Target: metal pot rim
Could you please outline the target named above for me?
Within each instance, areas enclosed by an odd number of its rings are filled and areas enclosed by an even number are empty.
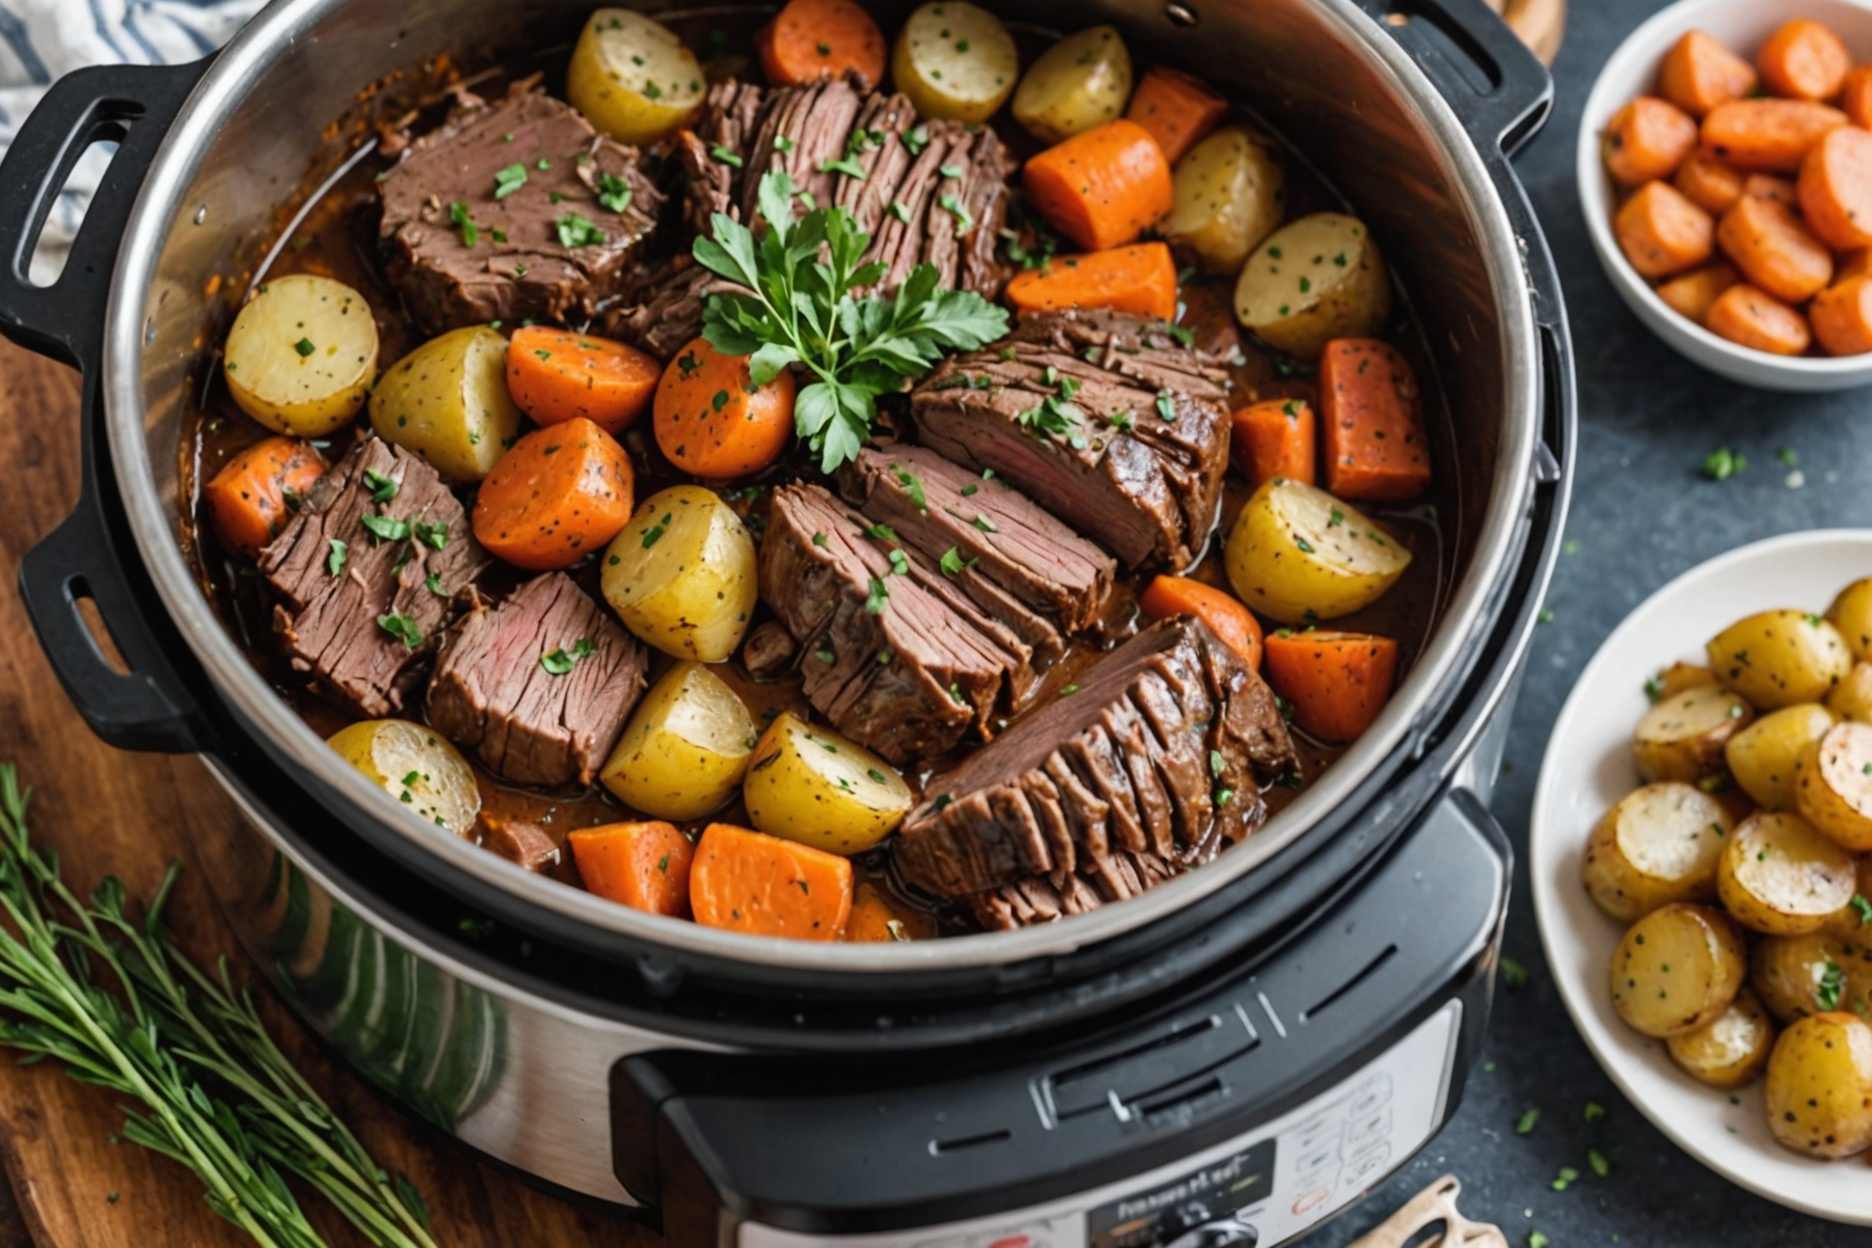
[[[321,786],[363,823],[376,821],[421,844],[446,870],[457,871],[590,928],[704,957],[827,973],[914,975],[920,969],[1004,965],[1071,952],[1151,922],[1229,884],[1272,856],[1347,798],[1391,753],[1405,746],[1428,704],[1459,681],[1467,643],[1487,622],[1494,590],[1505,574],[1529,491],[1540,406],[1540,353],[1519,242],[1483,161],[1454,111],[1402,48],[1350,0],[1313,0],[1353,54],[1414,109],[1461,197],[1470,226],[1482,242],[1493,297],[1504,322],[1505,425],[1477,549],[1426,648],[1375,724],[1328,772],[1249,840],[1208,865],[1117,906],[1037,928],[898,944],[817,943],[741,935],[648,915],[528,872],[382,801],[381,791],[336,755],[255,670],[201,592],[176,539],[145,440],[140,380],[144,311],[165,236],[222,118],[261,80],[278,52],[307,37],[323,16],[346,0],[275,0],[226,47],[198,84],[162,142],[131,212],[113,275],[106,317],[102,380],[106,426],[117,485],[138,551],[163,603],[216,692],[279,756],[296,761],[307,784]]]

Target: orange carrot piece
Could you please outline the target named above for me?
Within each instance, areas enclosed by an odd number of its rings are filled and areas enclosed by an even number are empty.
[[[1872,246],[1872,131],[1846,125],[1830,132],[1817,143],[1804,160],[1796,189],[1807,227],[1824,242],[1838,251]]]
[[[203,495],[216,535],[230,551],[255,556],[285,525],[292,512],[286,497],[302,495],[325,472],[326,464],[312,445],[294,437],[276,436],[262,440],[230,459],[203,488]]]
[[[1809,150],[1829,131],[1847,123],[1846,113],[1826,105],[1802,100],[1755,98],[1729,101],[1712,110],[1704,120],[1700,131],[1703,151],[1746,171],[1794,172]]]
[[[1664,302],[1680,314],[1700,324],[1704,322],[1711,307],[1721,294],[1740,280],[1736,270],[1726,263],[1717,263],[1679,276],[1658,286],[1657,293]]]
[[[1667,183],[1656,180],[1629,197],[1615,214],[1614,227],[1620,246],[1630,263],[1641,275],[1653,278],[1668,276],[1703,263],[1713,250],[1714,218]]]
[[[1150,132],[1131,120],[1119,119],[1088,129],[1028,159],[1022,179],[1030,203],[1054,228],[1085,251],[1099,251],[1129,243],[1169,211],[1173,203],[1171,172],[1163,151]]]
[[[1236,468],[1252,483],[1257,485],[1277,477],[1291,479],[1311,485],[1317,481],[1316,463],[1317,419],[1311,405],[1301,398],[1277,398],[1255,402],[1232,413],[1231,452]]]
[[[854,897],[853,873],[849,859],[788,840],[728,824],[709,823],[698,844],[690,875],[690,899],[695,920],[703,925],[754,934],[817,940],[841,940],[849,921]]]
[[[568,832],[566,840],[587,891],[646,912],[675,917],[686,917],[689,907],[689,878],[695,849],[687,837],[673,825],[664,821],[618,822]]]
[[[1786,98],[1813,101],[1830,99],[1838,93],[1851,67],[1851,56],[1841,38],[1823,23],[1809,19],[1795,19],[1784,24],[1771,34],[1758,51],[1756,60],[1763,86],[1771,93]]]
[[[1768,174],[1753,173],[1747,176],[1743,184],[1743,196],[1769,199],[1791,209],[1797,206],[1798,194],[1796,183],[1788,179]]]
[[[1323,740],[1338,743],[1353,741],[1367,729],[1382,709],[1392,690],[1399,650],[1396,640],[1377,635],[1317,630],[1297,632],[1281,628],[1266,638],[1266,667],[1269,684],[1292,705],[1295,723],[1304,731]]]
[[[1659,94],[1692,116],[1701,117],[1725,102],[1747,96],[1755,89],[1757,78],[1756,70],[1743,58],[1703,31],[1690,31],[1684,35],[1666,56],[1660,68]]]
[[[857,73],[868,89],[882,82],[886,60],[885,39],[869,13],[853,0],[790,0],[757,36],[757,49],[767,81],[776,86],[800,86],[842,76],[849,71]]]
[[[1698,131],[1697,122],[1670,102],[1652,97],[1639,97],[1621,108],[1609,121],[1603,139],[1603,156],[1609,172],[1620,183],[1633,188],[1658,178],[1667,178],[1697,147]]]
[[[1144,73],[1137,84],[1125,116],[1148,131],[1157,142],[1166,160],[1172,165],[1221,122],[1228,112],[1227,102],[1198,79],[1181,71],[1164,67],[1152,67]]]
[[[1830,283],[1833,273],[1833,258],[1827,247],[1809,230],[1793,209],[1767,197],[1745,196],[1724,215],[1715,232],[1718,244],[1749,282],[1791,305],[1803,302]]]
[[[1838,105],[1847,115],[1852,125],[1872,130],[1872,66],[1858,66],[1849,71],[1842,85]]]
[[[1177,268],[1169,246],[1161,242],[1147,242],[1079,255],[1054,257],[1046,268],[1022,271],[1006,287],[1007,301],[1020,313],[1066,308],[1110,308],[1166,320],[1175,319],[1177,308]]]
[[[1812,336],[1808,323],[1799,311],[1758,288],[1746,283],[1739,283],[1723,292],[1711,306],[1705,318],[1705,327],[1720,336],[1745,346],[1773,354],[1796,355],[1804,353],[1811,344]]]
[[[649,406],[662,368],[656,358],[625,344],[551,327],[522,327],[512,335],[506,357],[506,381],[513,401],[538,424],[547,425],[583,416],[614,436],[632,425]]]
[[[928,914],[896,904],[885,891],[868,881],[857,884],[850,916],[843,939],[849,943],[878,943],[907,941],[931,938],[936,934],[935,925]]]
[[[1858,276],[1830,287],[1815,296],[1808,310],[1814,336],[1823,350],[1832,355],[1854,355],[1872,351],[1872,278]]]
[[[752,386],[747,357],[723,355],[700,336],[688,343],[664,370],[655,395],[653,422],[656,440],[665,457],[677,468],[705,479],[726,479],[758,472],[773,463],[786,447],[794,429],[795,382],[790,371],[783,371],[760,389]]]
[[[1673,179],[1673,185],[1688,198],[1706,211],[1716,215],[1723,213],[1744,193],[1745,179],[1741,173],[1720,161],[1699,152],[1691,155],[1679,166]]]
[[[1399,502],[1414,499],[1429,486],[1431,470],[1421,411],[1421,393],[1413,371],[1402,355],[1382,340],[1352,338],[1329,341],[1321,354],[1319,374],[1325,489],[1342,499]]]
[[[524,435],[498,460],[478,491],[472,518],[474,536],[490,553],[515,566],[535,571],[565,568],[610,541],[629,519],[633,505],[634,473],[626,450],[588,418],[576,417]]]
[[[1259,669],[1262,661],[1263,633],[1258,620],[1246,606],[1226,591],[1187,577],[1157,575],[1138,597],[1138,608],[1154,620],[1186,614],[1196,616],[1222,641],[1235,651],[1250,668]]]
[[[1834,278],[1834,284],[1841,284],[1855,277],[1872,276],[1872,248],[1861,248],[1846,253],[1839,257]]]

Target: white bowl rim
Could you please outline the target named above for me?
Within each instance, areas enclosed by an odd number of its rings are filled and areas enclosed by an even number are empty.
[[[1600,123],[1625,102],[1606,105],[1615,81],[1639,54],[1641,48],[1666,30],[1679,35],[1695,28],[1698,19],[1711,12],[1760,4],[1760,0],[1678,0],[1647,19],[1620,43],[1596,76],[1582,110],[1576,146],[1576,180],[1581,208],[1592,242],[1612,280],[1623,287],[1627,298],[1635,296],[1666,321],[1669,329],[1647,326],[1661,335],[1677,332],[1704,349],[1717,351],[1762,372],[1772,371],[1805,378],[1830,377],[1843,379],[1872,372],[1872,353],[1844,356],[1785,356],[1759,350],[1722,337],[1670,308],[1631,266],[1612,234],[1613,191],[1600,154]],[[1837,0],[1841,3],[1865,10],[1872,20],[1872,0]],[[1788,18],[1798,17],[1798,0],[1789,0]]]

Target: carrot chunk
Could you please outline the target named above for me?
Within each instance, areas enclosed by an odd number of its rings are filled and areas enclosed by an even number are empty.
[[[886,60],[885,39],[869,13],[854,0],[790,0],[757,36],[757,50],[767,80],[775,86],[799,86],[856,73],[868,89],[882,82]]]
[[[1773,94],[1792,99],[1816,101],[1830,99],[1838,93],[1851,67],[1851,56],[1841,38],[1823,23],[1809,19],[1795,19],[1784,24],[1771,34],[1758,51],[1757,64],[1763,85]]]
[[[1744,194],[1745,179],[1741,173],[1721,161],[1700,152],[1691,155],[1679,166],[1673,179],[1673,185],[1688,198],[1706,211],[1719,216]]]
[[[1754,98],[1729,101],[1712,110],[1704,120],[1700,131],[1703,151],[1744,170],[1772,172],[1794,172],[1808,152],[1828,131],[1848,123],[1846,114],[1827,105],[1801,100]]]
[[[205,486],[202,493],[216,534],[229,550],[249,556],[256,555],[285,525],[293,510],[287,499],[301,495],[325,472],[325,462],[311,445],[297,438],[277,436],[262,440],[228,461]]]
[[[1177,269],[1170,248],[1162,242],[1147,242],[1079,255],[1054,257],[1046,268],[1023,271],[1012,279],[1005,290],[1008,302],[1021,313],[1064,308],[1110,308],[1170,320],[1177,316]]]
[[[1872,66],[1858,66],[1849,71],[1842,85],[1838,105],[1847,115],[1851,124],[1866,129],[1872,129]]]
[[[1800,355],[1811,345],[1812,335],[1808,323],[1801,313],[1757,287],[1739,282],[1723,292],[1711,306],[1705,318],[1706,327],[1718,335],[1748,347],[1778,355]]]
[[[1153,619],[1162,619],[1185,614],[1196,616],[1222,641],[1235,651],[1250,668],[1259,669],[1262,661],[1263,635],[1259,622],[1248,608],[1228,592],[1188,577],[1158,575],[1138,597],[1138,608]]]
[[[1318,367],[1326,490],[1341,499],[1399,502],[1417,498],[1429,485],[1431,470],[1421,411],[1421,393],[1413,371],[1401,354],[1381,340],[1352,338],[1328,342]]]
[[[889,895],[872,883],[865,881],[857,884],[850,916],[843,939],[849,943],[877,943],[910,941],[930,938],[936,935],[935,923],[927,913],[898,905]]]
[[[661,364],[648,354],[624,344],[548,326],[522,327],[512,335],[506,357],[506,381],[513,401],[538,424],[546,425],[583,416],[614,436],[633,424],[649,406],[661,371]]]
[[[1750,283],[1791,304],[1803,302],[1832,281],[1833,258],[1826,246],[1808,229],[1793,209],[1767,197],[1745,196],[1724,215],[1716,230],[1717,243]]]
[[[1023,169],[1023,184],[1031,204],[1054,228],[1085,251],[1099,251],[1129,243],[1168,212],[1173,204],[1171,172],[1163,151],[1150,132],[1131,120],[1119,119],[1088,129],[1028,159]]]
[[[1327,742],[1350,742],[1363,733],[1375,719],[1391,693],[1400,649],[1394,639],[1376,635],[1320,630],[1297,632],[1281,629],[1266,637],[1266,666],[1269,685],[1292,705],[1295,723],[1304,731]]]
[[[1143,74],[1134,91],[1125,116],[1148,131],[1157,142],[1166,160],[1173,164],[1220,123],[1227,113],[1228,103],[1198,79],[1181,71],[1162,67],[1152,67]]]
[[[1789,179],[1767,174],[1755,173],[1747,176],[1743,184],[1743,196],[1768,199],[1789,208],[1797,207],[1798,195],[1797,184]]]
[[[699,336],[687,344],[664,370],[654,400],[653,421],[656,440],[665,457],[678,468],[705,479],[726,479],[758,472],[776,461],[793,434],[795,386],[791,371],[783,371],[759,389],[752,386],[748,357],[724,355]]]
[[[1823,350],[1832,355],[1852,355],[1872,351],[1872,278],[1858,276],[1832,286],[1815,296],[1809,309],[1813,333]]]
[[[791,841],[727,824],[711,823],[702,834],[690,872],[690,901],[695,920],[703,925],[754,934],[817,940],[841,940],[849,920],[855,894],[852,868],[849,859]]]
[[[686,836],[672,824],[661,821],[615,823],[571,831],[565,838],[587,891],[643,911],[674,917],[686,917],[689,907],[689,878],[695,849]]]
[[[1658,286],[1657,293],[1664,302],[1676,311],[1699,324],[1703,323],[1716,299],[1739,279],[1736,269],[1725,263],[1717,263],[1684,274]]]
[[[1846,125],[1828,133],[1804,158],[1797,186],[1798,201],[1808,227],[1826,244],[1841,251],[1872,245],[1872,131]]]
[[[1278,476],[1311,485],[1317,482],[1316,462],[1317,418],[1310,404],[1303,399],[1281,398],[1258,401],[1232,413],[1231,452],[1236,468],[1256,486]]]
[[[1614,216],[1614,230],[1625,256],[1641,275],[1654,278],[1668,276],[1703,263],[1710,256],[1713,246],[1714,223],[1711,215],[1695,204],[1666,182],[1651,182],[1627,199]]]
[[[1684,35],[1666,56],[1660,68],[1659,91],[1663,97],[1693,116],[1701,117],[1723,103],[1749,95],[1756,88],[1757,72],[1746,60],[1703,31],[1690,31]]]
[[[627,453],[618,442],[587,418],[578,417],[525,434],[499,459],[479,489],[472,517],[473,534],[490,553],[518,567],[534,570],[565,568],[610,541],[629,519],[633,505],[634,473]]]
[[[1621,108],[1608,122],[1603,141],[1604,162],[1615,180],[1633,188],[1655,179],[1668,177],[1697,147],[1698,129],[1695,120],[1671,103],[1652,97],[1639,97]]]

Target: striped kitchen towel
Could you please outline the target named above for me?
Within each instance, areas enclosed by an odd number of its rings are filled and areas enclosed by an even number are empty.
[[[0,0],[0,149],[5,148],[47,87],[59,76],[83,66],[106,63],[174,64],[199,59],[224,44],[262,5],[262,0]],[[47,281],[58,272],[89,197],[109,160],[102,144],[80,161],[50,216],[33,263],[34,280]]]

